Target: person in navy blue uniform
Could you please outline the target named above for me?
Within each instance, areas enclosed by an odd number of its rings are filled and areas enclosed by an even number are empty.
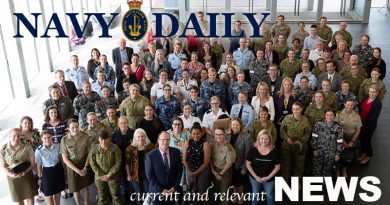
[[[181,180],[183,170],[183,166],[179,149],[171,147],[169,147],[170,137],[167,132],[164,131],[159,134],[158,141],[159,147],[153,150],[146,155],[146,163],[145,167],[146,171],[146,176],[149,182],[149,193],[160,194],[167,196],[164,200],[159,200],[159,194],[155,198],[151,198],[152,204],[175,204],[175,200],[179,199],[175,193],[180,192],[181,190],[180,182]]]

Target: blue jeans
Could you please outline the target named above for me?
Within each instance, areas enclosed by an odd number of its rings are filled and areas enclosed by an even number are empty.
[[[267,205],[274,205],[275,203],[274,199],[275,195],[275,180],[270,181],[263,183],[261,183],[257,181],[251,176],[249,176],[250,182],[252,186],[252,193],[254,194],[259,193],[261,198],[261,191],[264,191],[266,196]],[[258,202],[255,197],[252,201],[252,205],[257,205],[258,203]]]

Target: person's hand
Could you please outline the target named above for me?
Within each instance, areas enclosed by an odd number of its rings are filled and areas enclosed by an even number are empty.
[[[189,174],[189,175],[191,178],[191,179],[195,180],[196,178],[196,177],[195,173],[190,171]]]
[[[261,177],[257,176],[255,178],[256,182],[257,181],[261,183],[262,183],[262,181]]]
[[[287,142],[290,146],[291,145],[293,144],[293,141],[289,138],[288,137]]]
[[[167,191],[169,192],[167,193],[172,193],[172,194],[176,191],[174,187],[173,187]]]
[[[318,155],[319,155],[317,150],[315,150],[314,152],[313,150],[313,155],[314,157],[318,157]]]
[[[131,182],[132,181],[132,177],[131,176],[127,176],[127,181]]]
[[[11,178],[17,178],[17,175],[14,173],[10,171],[10,172],[7,173],[7,176]]]
[[[246,174],[246,170],[244,169],[242,169],[240,173],[242,174],[240,175],[245,175]]]
[[[343,139],[343,146],[344,148],[348,148],[349,147],[349,143],[346,143]]]
[[[37,181],[37,183],[40,187],[42,185],[42,181],[40,177]]]
[[[355,144],[351,141],[350,141],[347,146],[347,147],[352,148],[354,145]]]
[[[260,178],[261,182],[264,183],[268,181],[269,179],[268,175],[267,177],[264,177]]]
[[[339,154],[336,154],[335,159],[335,161],[339,161],[340,159],[340,158]]]

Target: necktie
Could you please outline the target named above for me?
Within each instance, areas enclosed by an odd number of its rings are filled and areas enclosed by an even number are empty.
[[[62,92],[64,96],[68,96],[68,95],[65,85],[61,85],[60,87]]]
[[[166,170],[169,170],[169,162],[167,157],[167,153],[166,152],[163,154],[164,166]]]
[[[331,83],[332,83],[332,76],[328,76],[330,77],[328,78]]]
[[[239,118],[241,119],[243,110],[243,106],[242,104],[239,112],[238,117]]]

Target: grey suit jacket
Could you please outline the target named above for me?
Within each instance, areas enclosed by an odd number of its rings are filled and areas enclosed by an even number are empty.
[[[341,82],[343,78],[342,77],[339,73],[336,72],[333,77],[331,84],[331,91],[336,92],[340,90],[341,88]],[[323,80],[328,79],[328,73],[326,72],[319,75],[317,83],[318,83],[317,88],[319,90],[321,90],[322,87],[321,86]]]

